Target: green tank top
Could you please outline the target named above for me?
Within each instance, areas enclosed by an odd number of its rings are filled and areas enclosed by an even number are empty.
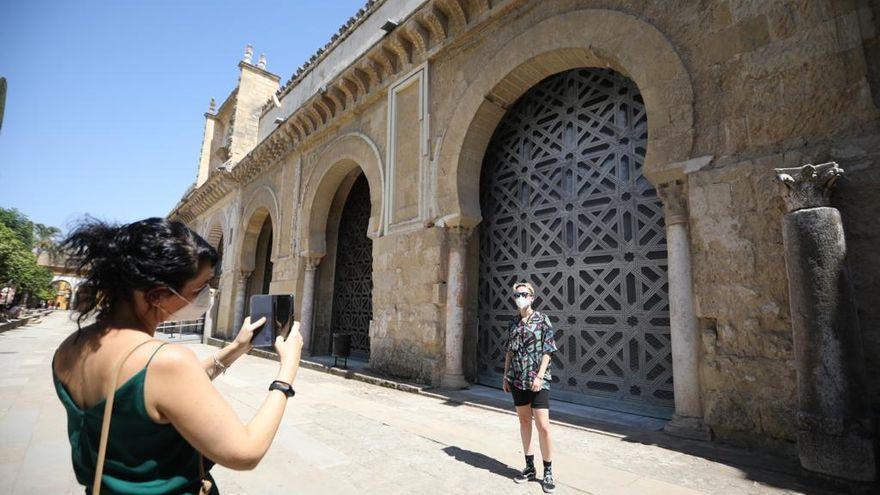
[[[116,389],[102,480],[102,494],[197,494],[200,488],[199,469],[199,454],[177,431],[172,425],[155,423],[148,415],[144,401],[144,383],[150,360],[166,344],[162,343],[151,356],[144,368]],[[86,487],[86,493],[90,493],[95,473],[99,442],[105,404],[103,400],[84,410],[75,403],[63,384],[55,374],[53,362],[53,376],[56,392],[66,410],[68,435],[72,451],[72,461],[77,481]],[[205,472],[212,466],[206,458]]]

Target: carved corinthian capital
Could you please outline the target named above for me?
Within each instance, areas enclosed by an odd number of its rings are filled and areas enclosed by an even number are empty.
[[[835,161],[822,164],[816,165],[809,164],[799,167],[774,169],[777,180],[781,183],[783,190],[783,197],[789,211],[795,211],[801,209],[828,206],[830,202],[831,185],[844,173]]]
[[[663,203],[665,218],[665,225],[671,225],[681,223],[687,223],[688,219],[687,208],[686,184],[679,180],[675,180],[660,185],[657,189],[658,194]]]

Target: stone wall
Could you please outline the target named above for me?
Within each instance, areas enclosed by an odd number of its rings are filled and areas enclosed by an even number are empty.
[[[256,146],[259,130],[259,125],[262,106],[278,87],[278,77],[259,68],[243,62],[239,64],[241,70],[235,107],[232,144],[230,152],[234,162],[238,161],[246,154]]]
[[[702,379],[705,420],[724,439],[748,443],[771,444],[793,440],[796,397],[786,277],[780,227],[782,205],[771,169],[833,160],[861,162],[861,167],[871,168],[870,147],[862,135],[876,133],[877,113],[868,84],[856,2],[754,3],[724,2],[697,17],[713,19],[709,29],[681,49],[684,57],[691,67],[696,96],[696,130],[694,155],[715,155],[715,164],[690,176],[690,198],[697,311],[704,329]],[[848,219],[867,226],[861,233],[850,233],[852,260],[864,268],[860,281],[863,303],[876,294],[869,284],[879,273],[875,252],[867,246],[878,231],[868,198],[877,196],[877,191],[859,187],[862,192],[851,199]],[[877,316],[863,313],[863,321]]]
[[[442,359],[444,347],[444,310],[434,299],[434,286],[445,280],[443,229],[430,228],[410,232],[385,236],[374,240],[373,245],[373,301],[374,319],[371,331],[371,366],[377,371],[426,383],[438,384],[442,370]]]
[[[526,2],[497,18],[452,49],[432,65],[432,109],[436,139],[443,139],[454,101],[480,73],[482,63],[498,56],[519,33],[547,18],[583,8],[612,8],[637,17],[658,28],[676,49],[685,64],[694,89],[694,156],[714,156],[712,165],[689,176],[696,301],[704,335],[701,377],[705,420],[724,440],[782,445],[793,440],[796,397],[786,277],[780,228],[782,206],[771,168],[832,160],[855,162],[854,176],[840,184],[841,190],[854,189],[851,200],[840,194],[844,214],[859,227],[849,227],[852,263],[858,266],[856,281],[868,350],[879,344],[878,317],[869,301],[878,299],[874,282],[880,274],[880,255],[868,246],[877,241],[876,180],[869,136],[877,132],[876,90],[868,83],[877,79],[876,62],[866,63],[866,56],[878,49],[873,19],[877,2],[786,1],[770,2],[722,1],[707,3],[687,2],[629,1],[610,2],[564,1],[552,3]],[[880,361],[869,358],[876,404]],[[612,59],[623,54],[604,54]]]
[[[696,295],[696,311],[701,320],[703,336],[703,353],[701,379],[705,421],[723,438],[739,437],[741,433],[759,433],[766,438],[788,440],[793,438],[796,391],[786,280],[780,225],[782,203],[770,174],[772,166],[782,166],[770,160],[755,162],[747,161],[691,175],[689,185],[694,287]]]

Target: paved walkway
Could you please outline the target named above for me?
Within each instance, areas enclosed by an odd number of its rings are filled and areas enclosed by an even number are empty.
[[[517,420],[511,413],[465,405],[455,402],[386,388],[302,368],[296,384],[297,396],[291,400],[276,439],[262,463],[252,472],[235,472],[218,466],[213,472],[223,495],[292,493],[315,494],[537,494],[542,493],[539,483],[516,485],[510,479],[522,461]],[[703,444],[700,451],[679,443],[646,442],[627,435],[554,425],[557,453],[553,468],[558,479],[558,493],[625,494],[749,494],[826,493],[768,463],[730,461],[725,449]],[[57,344],[76,327],[58,312],[39,323],[0,334],[0,493],[45,494],[84,493],[73,477],[66,434],[65,414],[51,386],[50,359]],[[278,363],[245,355],[216,385],[243,419],[249,419],[266,395],[265,388],[275,373]],[[192,342],[193,349],[202,356],[214,351],[211,347]]]

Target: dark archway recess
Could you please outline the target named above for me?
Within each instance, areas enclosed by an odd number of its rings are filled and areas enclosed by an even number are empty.
[[[509,288],[517,280],[529,280],[539,292],[535,308],[551,316],[560,350],[553,357],[553,395],[564,400],[667,418],[673,411],[672,366],[669,317],[665,229],[662,206],[651,184],[642,175],[647,139],[647,117],[640,91],[630,79],[610,69],[583,68],[552,75],[531,88],[509,109],[496,130],[485,155],[480,186],[482,221],[480,229],[477,371],[479,382],[498,387],[501,382],[507,324],[516,313]]]
[[[272,259],[273,229],[271,217],[267,216],[262,226],[257,238],[254,265],[254,269],[250,276],[245,303],[245,315],[250,314],[250,296],[261,294],[268,294],[272,280],[273,264]]]
[[[355,181],[341,213],[336,254],[331,323],[331,333],[350,333],[352,337],[352,355],[368,358],[370,349],[369,326],[372,315],[372,241],[367,235],[371,207],[369,185],[365,175],[361,174]]]
[[[213,278],[209,281],[209,285],[214,289],[219,289],[220,283],[220,278],[222,275],[222,269],[224,250],[224,245],[225,241],[222,235],[221,235],[218,241],[216,248],[218,255],[218,260],[214,267],[213,272]]]

